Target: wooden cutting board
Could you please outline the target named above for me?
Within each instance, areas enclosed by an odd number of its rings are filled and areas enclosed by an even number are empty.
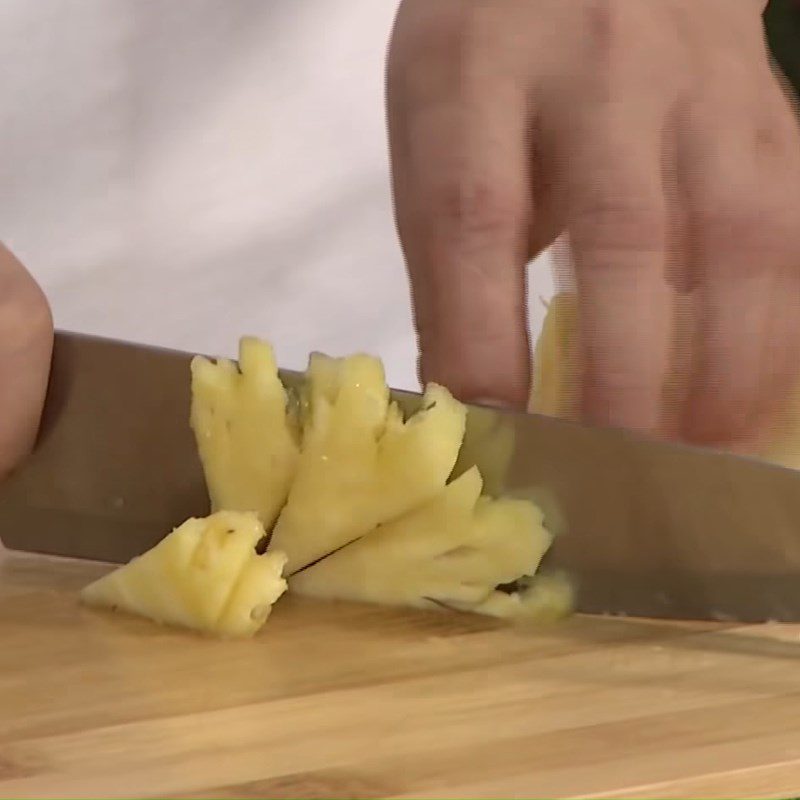
[[[223,643],[157,627],[146,622],[83,609],[75,602],[78,589],[106,569],[98,565],[7,554],[0,562],[0,797],[575,797],[787,797],[800,795],[800,627],[771,625],[755,627],[581,618],[544,629],[520,628],[466,615],[419,613],[284,599],[255,641]]]

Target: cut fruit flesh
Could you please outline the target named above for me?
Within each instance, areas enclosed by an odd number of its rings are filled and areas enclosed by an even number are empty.
[[[273,604],[286,589],[286,581],[281,577],[286,558],[281,552],[258,555],[255,546],[264,536],[264,529],[254,513],[222,511],[203,519],[190,518],[150,550],[84,588],[80,596],[87,605],[123,610],[162,623],[227,636],[251,636],[263,625]]]
[[[444,486],[456,461],[464,433],[466,409],[442,387],[431,385],[424,395],[422,410],[405,422],[395,404],[390,404],[381,361],[363,354],[339,360],[316,355],[309,366],[306,416],[304,421],[302,450],[288,500],[276,524],[270,545],[287,553],[289,575],[361,537],[381,523],[397,517],[434,496]]]
[[[266,528],[271,527],[286,499],[295,471],[299,452],[296,424],[287,413],[287,394],[279,378],[272,348],[268,344],[252,338],[243,338],[240,345],[239,370],[233,362],[222,360],[214,363],[197,356],[192,363],[192,384],[191,425],[195,435],[213,510],[255,511]]]
[[[290,578],[290,591],[324,598],[418,607],[447,607],[502,615],[503,607],[497,602],[486,605],[499,585],[509,583],[534,573],[551,542],[551,537],[543,527],[541,513],[529,501],[480,497],[482,482],[478,470],[473,468],[452,482],[433,499],[403,516],[373,530],[362,538]]]
[[[122,609],[159,622],[228,637],[250,636],[260,629],[287,586],[296,592],[319,597],[428,608],[445,608],[513,619],[541,619],[567,614],[572,596],[568,586],[534,575],[552,539],[536,506],[529,501],[483,495],[484,482],[476,462],[486,470],[493,492],[502,485],[514,449],[513,428],[487,410],[465,442],[466,407],[441,386],[429,384],[422,398],[421,410],[406,420],[391,399],[380,360],[363,354],[337,359],[318,354],[311,357],[297,417],[287,410],[287,393],[280,381],[271,346],[247,337],[241,341],[239,367],[226,359],[213,363],[199,356],[193,360],[191,420],[215,513],[206,519],[189,519],[154,548],[84,589],[82,597],[87,604]],[[268,539],[268,553],[258,556],[255,546]],[[499,587],[512,584],[524,587],[513,593]]]

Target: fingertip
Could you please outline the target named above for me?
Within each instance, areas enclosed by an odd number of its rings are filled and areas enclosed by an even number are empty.
[[[423,383],[435,382],[447,387],[455,397],[463,402],[508,410],[524,411],[527,406],[531,380],[530,359],[526,351],[514,347],[495,350],[478,345],[470,348],[461,340],[456,348],[443,350],[439,343],[422,350],[420,361],[420,374]]]

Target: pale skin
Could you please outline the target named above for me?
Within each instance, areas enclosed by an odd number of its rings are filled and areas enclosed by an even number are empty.
[[[388,118],[397,224],[411,279],[422,378],[447,384],[460,398],[524,407],[529,391],[530,363],[525,301],[525,264],[566,230],[571,237],[582,320],[583,417],[589,422],[622,426],[660,436],[733,447],[752,439],[797,379],[800,360],[800,131],[792,101],[771,66],[761,24],[762,0],[403,0],[393,34],[388,63]],[[33,444],[44,397],[52,345],[52,321],[46,298],[13,254],[0,248],[0,477],[21,460]],[[692,297],[694,320],[681,348],[683,387],[678,402],[665,403],[666,375],[674,368],[674,303],[678,296]]]
[[[34,444],[47,385],[53,338],[53,322],[47,299],[28,271],[8,249],[0,245],[0,478],[6,475],[29,451]]]
[[[404,0],[397,19],[389,60],[388,109],[398,227],[409,267],[424,378],[445,383],[465,399],[484,398],[523,407],[530,388],[524,265],[566,228],[572,241],[582,323],[583,415],[588,421],[723,446],[751,439],[796,378],[800,346],[800,131],[788,97],[771,68],[761,20],[762,0]],[[681,332],[682,402],[665,403],[675,299],[690,288],[695,309],[693,329]]]

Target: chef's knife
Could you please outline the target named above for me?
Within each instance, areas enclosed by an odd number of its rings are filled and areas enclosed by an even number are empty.
[[[566,570],[577,582],[578,611],[677,618],[800,621],[800,473],[754,460],[682,446],[658,443],[617,430],[589,428],[536,415],[507,413],[471,405],[464,457],[482,467],[492,491],[533,497],[541,504],[557,538],[546,560],[546,569]],[[207,514],[208,502],[194,440],[188,424],[191,354],[60,332],[56,338],[50,385],[38,444],[32,456],[0,486],[0,537],[7,548],[120,563],[144,551],[188,517]],[[394,391],[393,396],[408,413],[418,405],[420,395]],[[285,370],[281,375],[288,386],[297,386],[302,376]]]

